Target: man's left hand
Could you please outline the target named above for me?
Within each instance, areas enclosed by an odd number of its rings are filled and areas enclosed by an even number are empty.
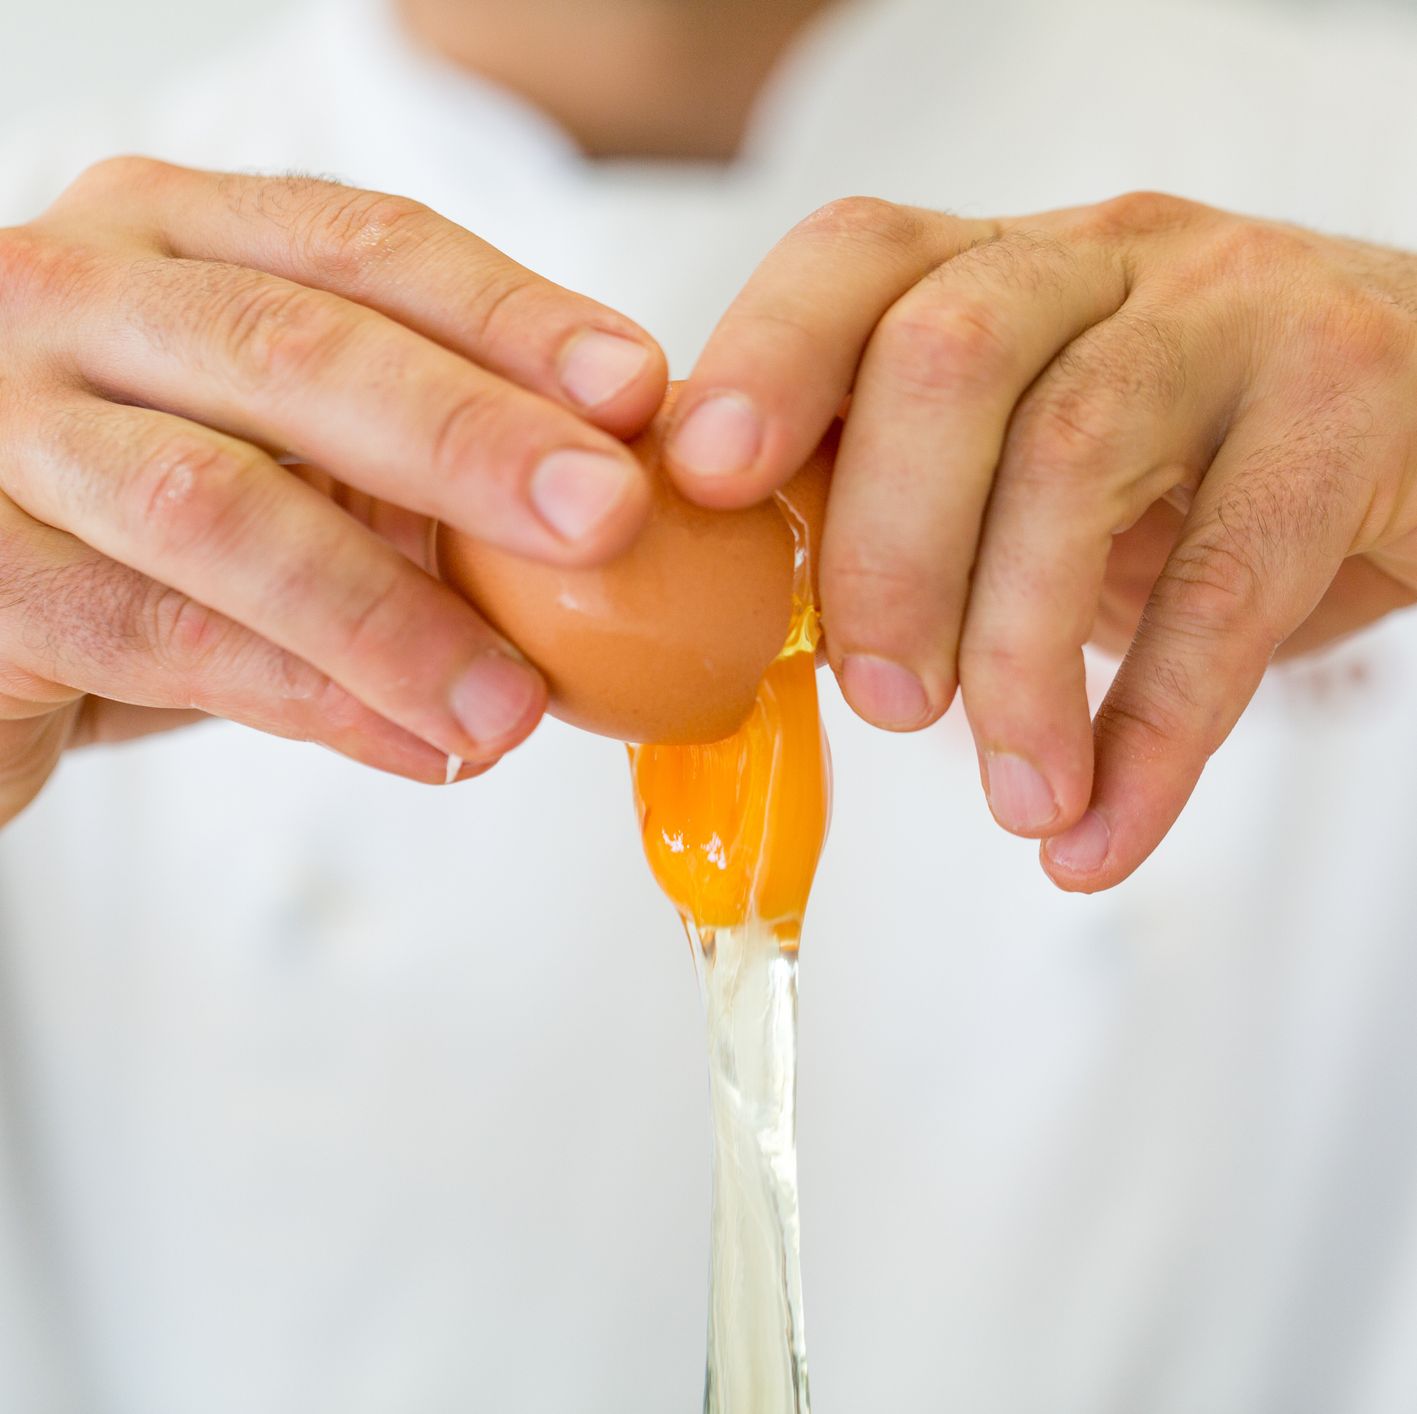
[[[976,222],[859,197],[831,204],[798,226],[767,258],[721,322],[680,399],[669,455],[681,489],[704,505],[738,506],[764,498],[802,463],[844,405],[848,409],[819,567],[829,659],[853,708],[878,726],[911,732],[939,719],[961,687],[994,816],[1013,833],[1043,840],[1043,866],[1062,888],[1093,892],[1124,880],[1164,837],[1280,647],[1314,647],[1417,598],[1417,256],[1147,194],[1035,217]],[[1090,721],[1081,648],[1091,637],[1127,654],[1095,722]]]

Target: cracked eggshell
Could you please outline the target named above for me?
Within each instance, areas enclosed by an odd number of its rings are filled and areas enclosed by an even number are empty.
[[[527,561],[443,526],[437,533],[439,571],[545,674],[554,715],[578,727],[623,741],[673,744],[715,741],[732,734],[750,714],[761,677],[787,640],[792,608],[794,538],[783,509],[772,500],[745,510],[707,510],[680,497],[663,469],[661,451],[671,401],[634,446],[653,482],[654,498],[647,526],[630,549],[606,565],[593,568],[563,568]],[[809,559],[820,537],[836,430],[782,493],[807,528]]]

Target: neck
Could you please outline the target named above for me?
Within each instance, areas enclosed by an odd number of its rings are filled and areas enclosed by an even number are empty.
[[[588,156],[729,160],[740,151],[755,103],[777,61],[806,22],[833,0],[394,0],[415,39],[465,69],[495,82],[533,103],[565,129]]]

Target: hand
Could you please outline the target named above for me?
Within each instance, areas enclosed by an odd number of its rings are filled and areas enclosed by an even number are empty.
[[[878,726],[914,731],[944,714],[960,684],[995,817],[1015,834],[1044,839],[1043,866],[1062,888],[1091,892],[1125,879],[1161,841],[1282,644],[1313,646],[1417,599],[1417,257],[1236,216],[1158,195],[1136,195],[1098,206],[1003,221],[968,221],[859,198],[831,205],[795,229],[765,261],[720,324],[682,396],[668,455],[682,490],[707,505],[738,505],[759,499],[791,474],[850,396],[819,568],[829,658],[853,707]],[[1089,722],[1081,648],[1093,631],[1128,652],[1094,724]]]
[[[428,573],[428,532],[433,518],[537,559],[583,563],[609,558],[631,539],[648,507],[648,487],[621,438],[636,433],[660,406],[668,375],[658,346],[629,320],[537,277],[465,231],[413,202],[318,181],[213,175],[126,157],[91,168],[41,219],[0,234],[0,822],[32,797],[67,743],[144,731],[206,712],[282,735],[316,739],[363,762],[421,780],[441,780],[449,753],[482,770],[530,731],[544,708],[545,686],[464,602]]]

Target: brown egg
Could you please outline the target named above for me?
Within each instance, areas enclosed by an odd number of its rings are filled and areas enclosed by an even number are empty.
[[[761,677],[784,645],[790,626],[794,576],[794,538],[785,509],[772,500],[746,510],[708,510],[680,497],[662,467],[661,447],[673,393],[663,412],[633,447],[654,479],[654,502],[647,526],[629,550],[607,565],[591,569],[551,567],[514,556],[443,526],[438,531],[438,559],[443,578],[467,596],[499,631],[518,646],[548,679],[552,713],[575,726],[626,741],[669,744],[716,741],[730,735],[748,718]],[[820,537],[836,430],[781,494],[806,530],[809,558]]]

